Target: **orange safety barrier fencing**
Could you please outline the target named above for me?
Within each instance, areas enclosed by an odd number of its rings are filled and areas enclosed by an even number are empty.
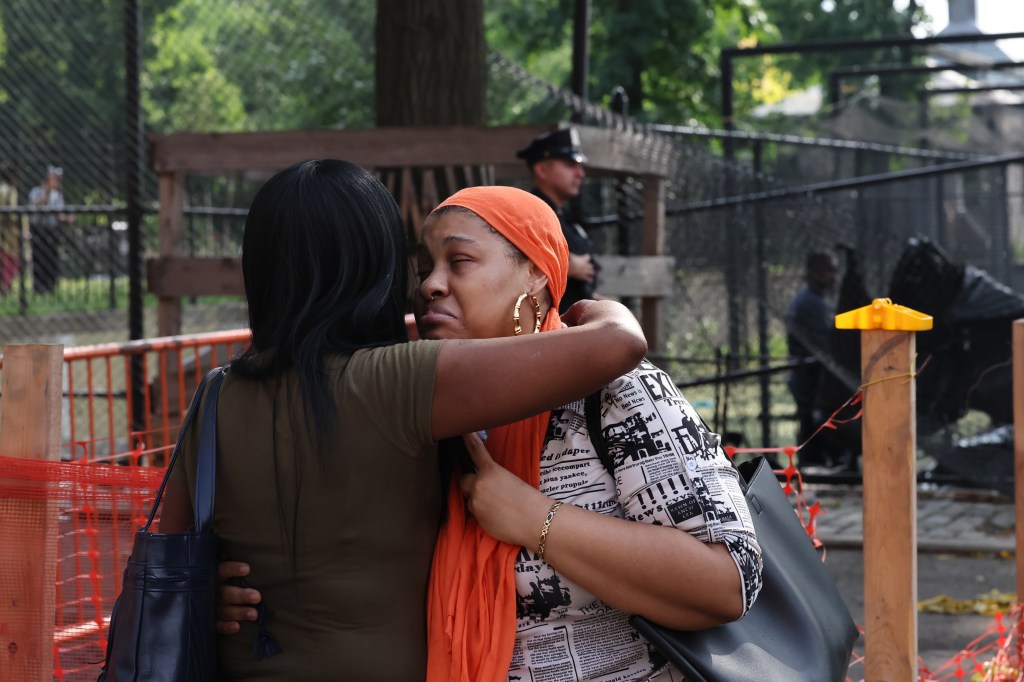
[[[0,546],[10,547],[29,534],[41,533],[57,538],[57,575],[54,614],[38,614],[52,620],[54,629],[54,680],[95,680],[104,653],[109,615],[120,588],[120,577],[132,545],[133,533],[144,521],[163,475],[163,469],[138,465],[142,449],[128,456],[124,467],[86,462],[58,462],[0,457]],[[0,556],[0,574],[10,576],[35,569],[31,566],[3,565],[12,560],[24,563],[24,557],[15,552],[2,552]],[[0,639],[3,635],[4,624],[0,623]]]
[[[248,329],[159,338],[133,342],[104,344],[66,349],[64,355],[65,404],[62,419],[65,448],[61,458],[68,460],[108,461],[135,449],[133,439],[142,438],[145,450],[156,450],[173,444],[179,423],[192,397],[193,391],[207,371],[226,362],[246,346],[249,339]],[[137,373],[142,380],[132,382],[133,373]]]
[[[63,682],[96,679],[105,649],[109,615],[121,586],[121,577],[136,531],[146,520],[184,414],[201,379],[208,370],[226,362],[249,343],[248,329],[64,349],[61,462],[0,457],[0,547],[8,548],[34,533],[56,538],[57,566],[55,613],[45,617],[53,622],[53,679]],[[0,552],[0,575],[18,577],[34,567],[8,563],[25,561],[18,552]],[[6,625],[0,622],[0,640],[4,640]]]

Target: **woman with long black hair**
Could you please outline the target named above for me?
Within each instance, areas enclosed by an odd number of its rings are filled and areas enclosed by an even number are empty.
[[[365,170],[343,161],[307,161],[274,175],[255,196],[244,228],[242,266],[252,337],[251,347],[230,366],[219,395],[217,480],[214,527],[226,557],[248,563],[271,614],[265,623],[281,645],[278,656],[252,660],[257,623],[242,623],[241,636],[220,638],[220,679],[273,680],[423,680],[426,656],[426,584],[442,509],[436,441],[510,422],[553,408],[596,389],[639,363],[647,347],[635,319],[623,306],[609,302],[582,302],[566,315],[571,328],[520,338],[405,342],[404,313],[409,294],[405,231],[398,208],[384,186]],[[192,428],[166,494],[160,530],[177,533],[189,527],[199,429]]]

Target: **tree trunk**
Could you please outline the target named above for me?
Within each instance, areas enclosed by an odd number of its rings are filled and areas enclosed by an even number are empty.
[[[377,0],[376,28],[376,113],[378,126],[439,125],[484,125],[486,121],[486,48],[483,24],[483,0]]]

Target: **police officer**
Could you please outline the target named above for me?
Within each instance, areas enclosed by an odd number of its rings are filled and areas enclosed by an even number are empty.
[[[559,308],[562,313],[577,300],[593,298],[598,265],[592,256],[592,246],[586,233],[580,225],[569,221],[563,210],[569,201],[578,195],[584,174],[583,165],[587,160],[580,148],[578,130],[570,127],[555,130],[538,136],[525,148],[517,152],[517,157],[525,160],[531,172],[534,185],[532,192],[551,206],[559,217],[563,233],[568,244],[569,260],[567,287]]]

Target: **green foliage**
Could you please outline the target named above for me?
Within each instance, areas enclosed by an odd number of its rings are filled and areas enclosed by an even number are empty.
[[[910,0],[903,9],[894,8],[892,0],[724,0],[594,0],[591,4],[589,98],[607,105],[613,88],[621,84],[629,96],[631,114],[644,121],[719,125],[720,59],[721,49],[783,43],[799,43],[909,36],[911,27],[928,19],[918,0]],[[523,65],[534,75],[567,88],[571,74],[572,0],[537,0],[527,3],[504,0],[487,0],[486,27],[489,46]],[[734,63],[734,110],[741,116],[757,105],[774,103],[813,84],[823,82],[836,67],[851,64],[898,62],[907,57],[892,49],[867,52],[818,52],[807,55],[772,55],[735,59]],[[911,91],[918,81],[888,78],[882,82],[883,95]]]
[[[911,28],[925,21],[928,17],[918,0],[909,0],[901,10],[890,0],[757,0],[778,30],[781,41],[785,43],[806,43],[840,41],[854,41],[911,36]],[[794,86],[802,88],[814,83],[825,83],[829,73],[843,65],[896,63],[907,61],[908,57],[895,47],[865,51],[825,51],[799,55],[775,56],[774,63],[791,74]],[[744,71],[737,69],[737,80],[742,80],[742,73],[756,73],[765,67],[764,61],[759,59],[745,60]],[[898,92],[904,84],[890,78],[882,82],[883,94]]]
[[[148,123],[161,130],[224,131],[364,126],[373,124],[373,3],[357,0],[327,3],[312,0],[234,0],[212,3],[201,0],[180,0],[159,15],[150,36],[152,55],[146,62],[144,88]]]
[[[591,4],[589,78],[590,99],[609,105],[612,89],[621,85],[629,95],[630,114],[642,120],[680,123],[697,121],[710,122],[718,115],[718,52],[743,40],[765,40],[774,35],[774,28],[752,0],[652,0],[641,3],[605,1]],[[542,0],[526,3],[492,0],[486,6],[485,22],[489,47],[524,65],[534,75],[565,88],[571,75],[572,0]]]
[[[7,50],[7,41],[6,34],[4,30],[3,13],[3,7],[0,5],[0,68],[4,67]],[[9,96],[2,83],[0,83],[0,105],[6,102]]]
[[[122,38],[123,3],[116,0],[83,0],[71,10],[67,3],[50,0],[3,0],[0,16],[0,31],[5,47],[0,59],[0,131],[0,160],[13,161],[21,192],[38,181],[46,163],[58,163],[70,170],[65,179],[65,194],[75,200],[87,193],[83,185],[93,180],[92,194],[109,202],[114,191],[115,173],[108,164],[113,156],[109,141],[122,139],[124,127],[123,88],[124,47]],[[99,177],[86,179],[88,173]]]

